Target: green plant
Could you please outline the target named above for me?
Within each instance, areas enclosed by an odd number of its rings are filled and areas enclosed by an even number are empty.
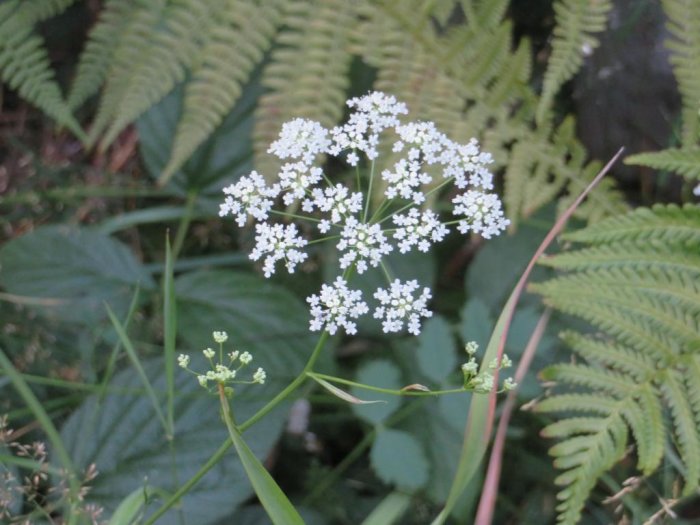
[[[513,224],[559,196],[569,196],[569,203],[590,181],[600,166],[589,161],[572,132],[571,120],[558,127],[550,103],[560,85],[581,66],[581,45],[595,43],[591,33],[599,30],[610,4],[579,0],[557,3],[558,21],[552,59],[546,78],[544,96],[539,100],[532,86],[531,48],[526,38],[514,46],[511,23],[504,17],[509,1],[394,1],[284,0],[191,0],[182,2],[107,0],[78,64],[66,104],[60,99],[57,87],[46,80],[51,73],[46,60],[34,71],[26,68],[29,56],[18,55],[15,65],[0,65],[0,71],[32,79],[33,85],[56,93],[53,113],[32,92],[20,93],[76,132],[65,108],[77,109],[101,89],[97,110],[84,143],[106,149],[121,131],[180,84],[184,84],[184,100],[168,156],[157,177],[165,184],[215,131],[241,97],[254,73],[262,68],[262,85],[266,90],[256,110],[255,141],[256,161],[263,172],[276,167],[263,153],[283,122],[298,116],[314,119],[329,127],[340,121],[353,69],[364,68],[366,78],[374,77],[373,87],[406,101],[420,119],[436,122],[453,140],[464,141],[476,136],[494,156],[497,170],[505,169],[506,204]],[[625,209],[621,195],[607,182],[577,214],[593,220]],[[71,4],[64,1],[41,14],[48,16]],[[27,41],[36,42],[31,23],[25,23]],[[451,23],[453,13],[462,13],[466,23]]]
[[[558,392],[535,405],[538,412],[565,414],[542,431],[544,436],[563,439],[551,449],[557,467],[564,471],[555,482],[563,488],[559,494],[559,522],[570,524],[578,522],[585,502],[601,476],[629,454],[628,445],[634,441],[638,469],[648,477],[662,464],[669,441],[678,452],[681,464],[677,468],[684,479],[683,495],[692,494],[700,483],[700,392],[697,381],[700,370],[699,322],[700,296],[700,207],[689,205],[683,207],[659,205],[606,220],[565,236],[565,240],[585,244],[582,248],[544,259],[542,263],[567,272],[563,276],[532,286],[556,309],[585,319],[597,329],[598,333],[565,332],[562,337],[582,361],[551,366],[542,373],[544,380],[556,382]]]

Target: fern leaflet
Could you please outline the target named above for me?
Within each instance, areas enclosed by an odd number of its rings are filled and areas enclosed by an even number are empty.
[[[544,79],[542,94],[537,109],[537,121],[542,122],[559,88],[577,72],[583,62],[584,55],[589,53],[598,46],[599,42],[593,35],[603,30],[607,20],[607,15],[612,7],[612,2],[608,0],[560,0],[554,4],[556,23],[552,48],[552,52]]]
[[[665,170],[674,172],[690,179],[700,179],[700,149],[669,149],[661,151],[646,153],[642,153],[630,156],[625,159],[626,164],[647,166],[659,170]]]
[[[556,382],[560,391],[542,401],[535,409],[541,412],[563,412],[569,414],[544,429],[543,434],[564,440],[551,449],[557,467],[564,471],[556,481],[565,488],[559,493],[559,523],[577,524],[586,501],[599,478],[625,456],[630,435],[636,446],[638,468],[646,475],[653,473],[662,462],[667,435],[674,438],[683,464],[684,493],[689,494],[700,485],[700,389],[697,385],[700,353],[700,207],[688,205],[682,208],[670,205],[644,209],[607,219],[565,237],[570,240],[587,243],[587,247],[545,259],[545,263],[568,271],[563,275],[532,287],[553,307],[587,320],[603,333],[598,335],[568,332],[562,337],[582,360],[577,364],[552,365],[541,374],[545,379]]]
[[[85,135],[65,101],[52,71],[47,53],[42,40],[34,30],[34,25],[38,22],[61,12],[72,4],[75,0],[53,0],[49,2],[37,3],[12,0],[1,5],[0,14],[0,78],[18,92],[22,97],[42,110],[59,124],[68,128],[77,136],[84,139]]]
[[[668,19],[667,27],[672,38],[666,41],[666,45],[671,52],[671,61],[682,98],[682,145],[686,148],[694,147],[700,137],[700,117],[698,113],[700,106],[700,3],[693,0],[663,0],[663,7]]]

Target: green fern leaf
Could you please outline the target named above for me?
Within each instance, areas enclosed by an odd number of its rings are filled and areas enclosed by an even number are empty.
[[[556,308],[589,321],[602,333],[596,335],[567,332],[562,336],[581,359],[577,364],[553,365],[541,373],[543,378],[556,384],[557,392],[537,405],[536,411],[563,413],[563,417],[543,430],[543,436],[565,439],[549,451],[555,458],[555,466],[564,471],[556,480],[564,488],[559,494],[559,523],[577,524],[586,500],[600,477],[623,457],[631,437],[636,446],[638,468],[646,475],[652,474],[661,464],[668,435],[675,439],[683,467],[680,472],[685,480],[684,493],[689,494],[700,485],[700,392],[697,379],[700,373],[700,208],[696,206],[679,207],[671,205],[637,210],[622,216],[612,217],[566,236],[571,240],[586,243],[586,247],[546,259],[544,263],[569,273],[531,287]],[[671,415],[672,427],[667,426],[665,412]]]
[[[560,0],[554,4],[556,22],[552,47],[552,52],[544,79],[542,94],[537,110],[537,122],[542,122],[559,88],[577,72],[583,62],[584,55],[589,53],[598,46],[599,42],[593,35],[603,30],[607,20],[607,15],[612,7],[612,2],[608,0]]]
[[[162,13],[165,8],[166,0],[136,0],[130,17],[113,52],[112,58],[107,75],[107,82],[101,97],[99,106],[88,136],[88,144],[92,145],[104,131],[117,111],[120,102],[128,86],[134,66],[140,62],[148,51],[152,31],[162,18]]]
[[[691,404],[686,393],[682,378],[679,373],[673,370],[667,370],[659,382],[672,414],[679,448],[684,463],[686,484],[683,491],[685,495],[691,494],[700,483],[700,429],[696,423]]]
[[[81,55],[76,74],[68,96],[68,103],[71,108],[78,108],[90,97],[97,93],[107,76],[108,70],[116,49],[119,38],[129,24],[136,5],[135,0],[108,0],[100,14],[97,24],[90,32],[86,46]]]
[[[190,82],[186,86],[183,110],[174,140],[171,157],[163,172],[160,183],[165,183],[206,139],[221,122],[238,100],[251,73],[269,47],[281,21],[281,0],[268,0],[262,2],[242,1],[222,14],[220,21],[212,28],[208,41],[201,50],[201,60],[193,69]]]
[[[664,0],[662,4],[668,20],[667,25],[671,38],[665,43],[671,52],[671,61],[682,98],[682,145],[687,148],[696,146],[700,135],[700,117],[698,113],[700,106],[700,4],[694,0]]]
[[[221,14],[227,0],[191,0],[169,4],[162,9],[147,33],[139,36],[147,49],[142,49],[137,60],[130,64],[125,78],[118,83],[118,90],[112,95],[115,100],[111,115],[112,119],[101,140],[101,149],[106,148],[126,126],[170,92],[178,83],[184,79],[187,71],[197,57],[203,40]],[[112,86],[108,82],[107,91]]]
[[[649,153],[643,153],[630,156],[625,159],[625,164],[647,166],[659,170],[665,170],[674,172],[690,179],[700,179],[700,150],[692,150],[670,149],[662,151]]]
[[[595,243],[596,245],[616,243],[623,241],[633,241],[637,243],[656,243],[657,248],[661,243],[668,244],[697,244],[700,240],[700,230],[697,226],[700,219],[700,207],[692,205],[687,205],[683,207],[657,205],[651,208],[639,208],[631,213],[617,216],[593,225],[585,229],[564,235],[564,239],[577,242]]]
[[[19,2],[15,0],[2,5],[0,28],[0,79],[12,89],[16,90],[20,96],[39,108],[61,125],[66,127],[81,139],[85,138],[84,132],[66,103],[56,82],[43,41],[34,31],[34,26],[37,22],[60,12],[74,2],[55,0],[41,5],[30,2]]]
[[[273,50],[270,63],[265,70],[262,79],[263,86],[270,90],[261,98],[256,114],[256,124],[254,134],[254,145],[257,156],[256,164],[263,173],[276,174],[276,163],[265,153],[269,145],[276,137],[283,123],[295,117],[303,117],[318,121],[325,126],[331,126],[337,123],[343,115],[347,89],[349,85],[348,73],[352,57],[350,37],[352,28],[356,22],[356,8],[354,3],[340,0],[310,1],[290,0],[284,15],[284,29],[279,35],[277,47]]]

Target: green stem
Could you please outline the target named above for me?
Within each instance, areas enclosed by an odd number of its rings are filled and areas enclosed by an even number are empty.
[[[68,519],[68,525],[76,524],[77,512],[73,512],[74,506],[78,501],[78,495],[80,488],[73,463],[56,428],[39,401],[21,375],[4,352],[0,349],[0,366],[11,381],[13,385],[26,404],[31,410],[45,432],[66,472],[69,486],[69,503],[70,507]]]
[[[368,189],[366,196],[365,208],[363,215],[363,222],[366,222],[369,210],[369,205],[372,198],[372,191],[373,181],[375,173],[375,162],[376,161],[372,160],[370,174]]]
[[[307,380],[307,373],[311,371],[329,337],[328,331],[323,331],[304,368],[300,373],[289,385],[251,417],[238,427],[239,431],[243,432],[250,427],[275,408]],[[175,492],[142,525],[151,525],[174,505],[195,485],[200,481],[203,476],[221,460],[232,445],[232,441],[229,437],[199,470],[182,486]]]
[[[309,377],[322,379],[324,380],[375,392],[398,396],[423,397],[439,396],[442,395],[469,392],[464,387],[452,389],[431,391],[392,389],[382,388],[364,384],[329,375],[311,372],[306,372]]]
[[[226,396],[224,384],[218,383],[217,387],[222,413],[223,418],[230,435],[231,439],[233,439],[233,434],[241,432],[236,425],[234,417],[230,409],[230,405]]]
[[[310,221],[318,223],[322,221],[313,217],[287,212],[284,212],[276,210],[270,210],[269,214],[272,214],[291,218]]]
[[[428,191],[425,195],[426,199],[432,194],[438,191],[445,186],[451,182],[455,177],[450,177],[435,187]],[[386,217],[385,217],[378,221],[379,224],[387,220],[394,215],[400,213],[409,208],[416,205],[412,202],[405,205]]]
[[[187,195],[184,212],[179,223],[172,250],[172,257],[174,262],[176,260],[182,248],[186,234],[193,216],[194,206],[199,193],[195,190],[191,190]]]

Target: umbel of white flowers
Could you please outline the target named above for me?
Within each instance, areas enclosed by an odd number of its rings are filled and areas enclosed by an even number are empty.
[[[234,384],[264,384],[267,376],[263,368],[258,368],[250,380],[243,380],[238,377],[238,372],[253,361],[253,356],[248,352],[232,351],[224,355],[223,345],[228,339],[228,334],[223,331],[214,331],[212,337],[219,346],[218,352],[211,348],[203,349],[202,353],[209,363],[210,369],[202,374],[189,369],[191,358],[188,354],[179,354],[178,359],[178,366],[197,376],[199,384],[203,387],[209,389],[209,383],[225,385]],[[227,394],[233,394],[232,389],[226,385]]]
[[[382,266],[387,279],[387,288],[379,287],[372,296],[377,302],[372,315],[382,321],[384,333],[406,330],[416,335],[420,332],[422,319],[433,315],[427,306],[431,298],[430,289],[413,280],[405,282],[391,277],[383,262],[385,256],[395,251],[405,254],[413,250],[428,251],[433,244],[442,241],[454,225],[461,234],[474,233],[489,238],[502,232],[510,222],[504,218],[500,199],[493,191],[492,175],[487,167],[492,161],[490,154],[481,152],[475,138],[465,145],[453,142],[430,122],[402,122],[401,117],[408,113],[406,105],[379,91],[346,102],[351,111],[346,123],[329,130],[312,120],[296,119],[284,124],[277,140],[271,144],[268,152],[286,161],[272,184],[254,171],[223,190],[226,195],[219,216],[233,215],[241,228],[252,218],[255,223],[255,245],[249,257],[255,261],[262,260],[263,275],[270,277],[281,262],[290,274],[309,257],[306,249],[310,243],[332,242],[338,250],[341,275],[307,299],[311,311],[310,330],[324,329],[333,335],[340,327],[350,334],[356,333],[356,319],[371,311],[361,292],[349,287],[352,273],[362,274],[370,267]],[[319,164],[328,156],[340,157],[356,170],[347,183],[331,181]],[[435,211],[426,208],[427,197],[438,192],[453,194],[451,216],[446,221]],[[376,175],[375,167],[380,141],[386,134],[391,141],[392,165]],[[379,203],[372,207],[373,188],[382,192]],[[315,229],[321,238],[312,238]]]

